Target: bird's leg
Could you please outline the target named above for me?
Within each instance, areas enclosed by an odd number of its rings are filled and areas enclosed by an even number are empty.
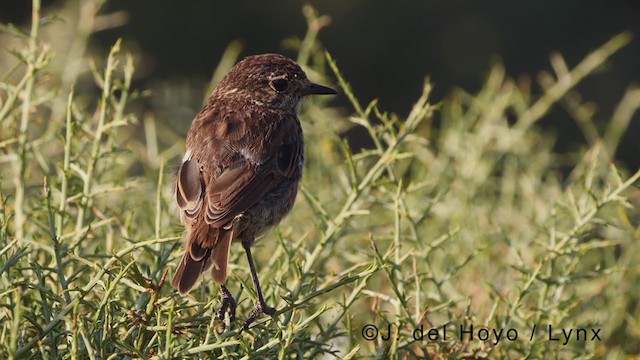
[[[268,315],[275,313],[275,309],[267,305],[263,297],[258,277],[253,259],[250,248],[251,242],[249,241],[243,241],[242,244],[246,252],[248,261],[249,264],[253,282],[255,286],[258,299],[258,303],[256,305],[253,309],[249,317],[245,322],[243,326],[243,330],[247,330],[251,323],[252,323],[257,319],[260,314],[264,313]]]
[[[216,317],[220,320],[225,321],[225,313],[228,312],[230,321],[231,322],[235,321],[236,311],[236,302],[228,289],[225,285],[221,285],[221,305],[219,309],[216,313]]]

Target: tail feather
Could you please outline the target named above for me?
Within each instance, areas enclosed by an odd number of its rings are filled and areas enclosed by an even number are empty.
[[[176,288],[181,295],[185,295],[196,285],[202,273],[206,271],[213,265],[211,274],[214,281],[219,284],[224,284],[227,276],[227,266],[230,246],[233,236],[233,228],[228,229],[218,228],[211,228],[206,223],[204,229],[198,227],[191,232],[183,256],[171,282],[172,287]]]
[[[200,261],[193,260],[188,251],[184,253],[181,261],[172,280],[172,287],[176,288],[181,295],[185,295],[192,289],[199,279],[201,274],[205,271],[208,266],[211,251],[207,251]]]
[[[210,227],[210,226],[203,222],[199,226],[195,226],[190,235],[190,237],[186,247],[186,252],[190,254],[191,258],[196,261],[200,261],[210,251],[212,246],[209,244],[216,244],[221,235],[219,229]]]
[[[214,251],[211,258],[213,266],[211,272],[213,280],[217,283],[221,285],[225,283],[227,276],[227,269],[230,246],[233,236],[233,229],[226,231],[222,231],[222,236],[219,238]]]

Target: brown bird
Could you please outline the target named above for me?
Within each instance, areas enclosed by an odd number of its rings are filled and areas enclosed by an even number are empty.
[[[221,286],[222,304],[216,316],[222,320],[226,312],[234,319],[236,304],[225,284],[231,242],[240,241],[245,250],[257,295],[257,303],[243,326],[244,330],[262,313],[271,314],[276,310],[266,305],[263,297],[250,248],[256,238],[281,221],[293,206],[302,174],[304,155],[304,138],[297,112],[303,98],[311,94],[336,94],[336,90],[310,82],[300,66],[286,57],[275,54],[264,54],[245,58],[233,67],[211,94],[205,107],[195,116],[186,140],[186,153],[177,175],[175,196],[187,231],[184,254],[172,280],[172,286],[184,295],[190,291],[203,273],[211,268],[212,279]]]

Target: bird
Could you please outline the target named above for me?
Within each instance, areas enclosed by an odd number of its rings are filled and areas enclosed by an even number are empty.
[[[212,279],[220,286],[221,305],[215,316],[222,321],[228,312],[230,321],[236,320],[236,302],[226,285],[230,249],[233,242],[239,242],[245,251],[258,301],[243,325],[244,330],[262,314],[272,315],[276,310],[267,305],[263,296],[251,250],[255,241],[282,220],[293,207],[302,176],[305,144],[301,123],[297,114],[303,99],[309,95],[325,95],[338,94],[334,89],[311,82],[298,64],[285,56],[277,54],[261,54],[247,57],[238,62],[215,87],[206,104],[195,116],[186,138],[186,151],[176,176],[175,197],[181,220],[185,227],[184,252],[170,284],[183,296],[187,295],[204,273],[210,269]]]

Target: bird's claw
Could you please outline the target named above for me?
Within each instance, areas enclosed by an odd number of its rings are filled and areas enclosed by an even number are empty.
[[[276,312],[276,308],[270,307],[264,303],[258,303],[253,309],[249,317],[244,323],[243,326],[242,331],[246,331],[253,322],[263,313],[268,315],[272,315]]]
[[[221,305],[217,312],[216,311],[216,316],[219,320],[223,321],[223,332],[225,328],[225,313],[229,313],[229,317],[230,323],[234,321],[236,317],[236,309],[237,305],[235,300],[229,291],[226,287],[222,286],[221,289]]]

